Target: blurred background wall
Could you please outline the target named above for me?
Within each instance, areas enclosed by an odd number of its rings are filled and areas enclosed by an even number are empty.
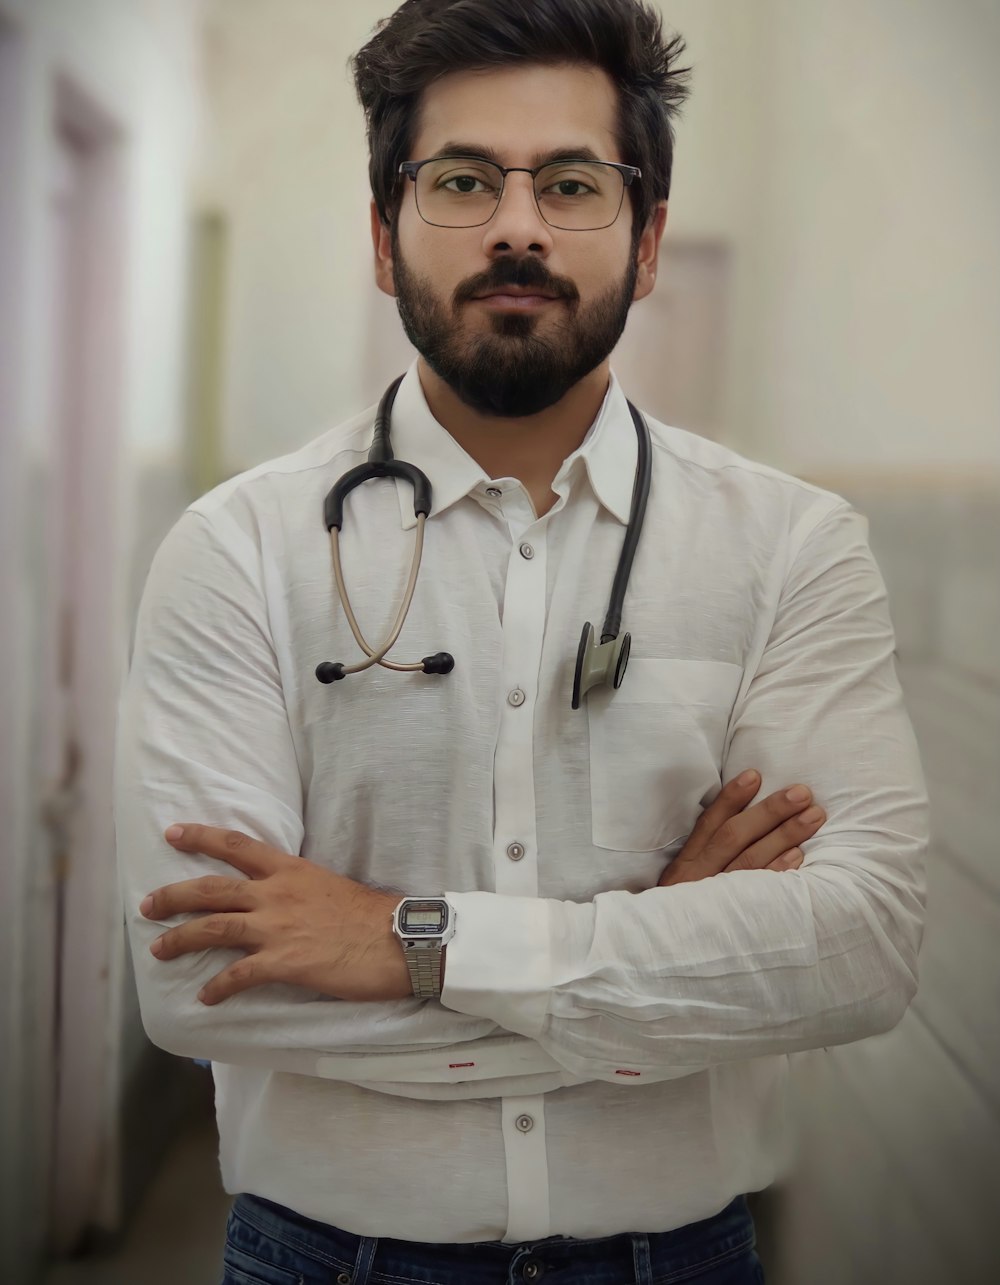
[[[153,551],[186,502],[225,477],[295,447],[375,400],[412,356],[392,303],[372,286],[365,138],[346,63],[393,0],[0,0],[0,700],[0,816],[0,1044],[0,1278],[35,1280],[46,1258],[130,1241],[176,1130],[209,1101],[202,1072],[151,1047],[141,1030],[116,908],[109,784],[115,708],[140,590]],[[920,992],[900,1027],[884,1037],[793,1058],[802,1141],[797,1175],[754,1199],[765,1265],[775,1285],[993,1280],[999,1265],[989,1235],[1000,1110],[994,1067],[1000,1054],[1000,882],[994,857],[1000,814],[1000,603],[995,570],[1000,549],[1000,100],[1000,6],[992,0],[666,0],[658,6],[689,43],[693,94],[678,128],[673,190],[658,290],[636,307],[613,363],[634,400],[653,414],[846,495],[867,515],[897,627],[900,668],[930,781],[935,831]],[[213,1280],[213,1268],[178,1259],[168,1279]],[[217,1263],[221,1224],[206,1257]]]
[[[182,1080],[170,1059],[145,1041],[127,979],[116,888],[109,789],[116,705],[142,563],[189,495],[182,464],[185,295],[190,181],[200,131],[200,27],[195,3],[132,3],[128,0],[0,0],[0,507],[2,531],[0,634],[0,813],[3,819],[0,916],[0,1280],[22,1280],[46,1251],[73,1249],[97,1229],[118,1227],[182,1110]],[[140,508],[137,481],[149,469],[158,477],[153,508]]]

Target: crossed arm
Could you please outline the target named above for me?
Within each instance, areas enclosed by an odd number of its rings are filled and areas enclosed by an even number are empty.
[[[557,1066],[588,1078],[613,1078],[624,1058],[649,1080],[686,1074],[717,1061],[847,1042],[895,1025],[916,988],[916,959],[922,931],[925,799],[917,754],[896,681],[884,589],[856,520],[841,514],[820,533],[830,552],[797,580],[794,567],[770,639],[734,717],[723,777],[757,766],[762,793],[798,779],[813,785],[829,816],[801,871],[783,880],[761,879],[759,867],[632,893],[605,893],[586,904],[457,893],[461,931],[451,943],[442,1001],[452,1027],[471,1040],[500,1029],[537,1041]],[[161,551],[150,577],[123,711],[117,790],[120,865],[144,1019],[153,1040],[184,1054],[310,1073],[322,1053],[427,1049],[441,1037],[412,1021],[424,1004],[414,998],[388,918],[400,897],[374,890],[295,857],[303,841],[293,782],[277,780],[280,766],[241,761],[230,665],[210,651],[221,629],[210,613],[226,610],[203,586],[205,561],[224,557],[200,526]],[[215,828],[177,846],[194,878],[216,869],[240,903],[220,915],[245,919],[240,931],[206,919],[167,933],[167,953],[158,961],[148,951],[166,909],[180,910],[164,889],[180,868],[162,837],[166,824],[189,821]],[[155,704],[149,690],[170,691],[160,672],[197,687],[206,723],[194,731],[182,726],[168,695]],[[276,733],[288,726],[278,687],[264,678],[240,688],[247,718],[274,717]],[[232,829],[248,836],[239,852],[270,871],[239,890],[217,846]],[[309,957],[307,927],[292,931],[295,948],[271,949],[306,900],[324,907],[311,939],[323,958]],[[199,666],[179,664],[169,647],[180,632],[181,600],[187,629],[204,612]],[[227,755],[204,748],[214,702],[226,717]],[[256,653],[264,675],[268,649],[247,622],[240,653]],[[803,710],[794,727],[774,716],[792,688]],[[375,1025],[357,1007],[376,999],[397,1010]],[[166,898],[147,920],[137,907],[149,891]],[[136,767],[155,733],[154,778]],[[210,936],[243,931],[243,949]],[[333,931],[347,934],[347,946],[330,949]],[[863,731],[855,761],[840,761]],[[215,843],[212,865],[194,855]],[[315,1002],[332,996],[348,1001],[334,1008]],[[226,777],[206,764],[226,761]],[[206,982],[208,1005],[195,999]]]
[[[208,981],[198,993],[198,1001],[209,1006],[250,988],[280,981],[303,987],[332,998],[367,1001],[409,998],[414,993],[400,943],[388,925],[401,897],[374,889],[236,831],[200,824],[172,824],[163,835],[177,850],[203,855],[228,864],[245,877],[207,875],[170,884],[145,896],[138,909],[154,923],[182,914],[196,916],[156,937],[149,950],[161,963],[194,952],[231,947],[247,953]],[[805,856],[797,845],[816,835],[826,814],[812,804],[812,793],[804,785],[776,792],[756,805],[749,805],[761,777],[752,770],[729,782],[699,818],[687,843],[662,873],[660,887],[692,882],[740,869],[781,871],[800,868]],[[443,947],[441,981],[446,975],[447,947]]]

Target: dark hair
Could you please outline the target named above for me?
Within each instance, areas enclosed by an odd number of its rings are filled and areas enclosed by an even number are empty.
[[[618,138],[623,161],[640,167],[643,179],[628,189],[633,202],[633,240],[636,244],[658,202],[669,196],[674,144],[672,121],[687,96],[689,69],[674,66],[686,46],[680,35],[664,40],[661,17],[643,0],[405,0],[395,12],[378,24],[375,34],[350,61],[367,126],[372,191],[382,223],[391,223],[402,198],[397,166],[409,157],[421,94],[428,85],[455,70],[486,69],[521,62],[551,64],[591,64],[604,69],[617,87],[619,98]]]

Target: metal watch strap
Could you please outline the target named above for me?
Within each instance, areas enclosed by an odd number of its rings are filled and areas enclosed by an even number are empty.
[[[404,942],[404,952],[413,988],[414,996],[418,998],[439,998],[442,992],[440,980],[442,949],[441,942],[408,944]]]

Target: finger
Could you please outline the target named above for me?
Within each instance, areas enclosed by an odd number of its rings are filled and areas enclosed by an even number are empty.
[[[794,848],[782,854],[768,865],[765,869],[779,871],[798,868],[804,860],[804,854],[802,850],[798,848]]]
[[[233,947],[245,949],[255,949],[262,943],[253,935],[252,926],[246,914],[212,914],[192,920],[169,930],[152,943],[150,950],[160,961],[175,958],[183,954],[221,947]]]
[[[289,862],[297,859],[290,854],[239,831],[191,823],[180,826],[171,826],[165,833],[166,840],[179,850],[199,853],[225,861],[252,878],[264,878],[282,868]]]
[[[813,806],[797,816],[790,818],[762,839],[746,848],[731,862],[727,869],[758,869],[767,867],[776,856],[814,836],[826,821],[827,815],[821,807]]]
[[[706,845],[706,854],[716,861],[722,861],[722,869],[726,862],[737,857],[753,844],[791,818],[806,810],[812,800],[812,793],[807,786],[799,785],[773,793],[760,802],[747,808],[738,815],[730,818],[721,825]]]
[[[181,881],[168,885],[149,894],[140,904],[140,911],[147,919],[162,920],[179,913],[219,911],[246,911],[256,908],[252,882],[245,879],[236,879],[219,876],[204,876],[196,879]]]
[[[713,835],[725,821],[743,811],[759,787],[760,779],[759,773],[751,769],[727,782],[713,801],[702,812],[695,823],[691,836],[706,840]]]
[[[198,999],[203,1003],[210,1006],[246,989],[266,983],[272,979],[267,966],[267,961],[260,955],[249,955],[231,965],[209,981],[198,994]]]

